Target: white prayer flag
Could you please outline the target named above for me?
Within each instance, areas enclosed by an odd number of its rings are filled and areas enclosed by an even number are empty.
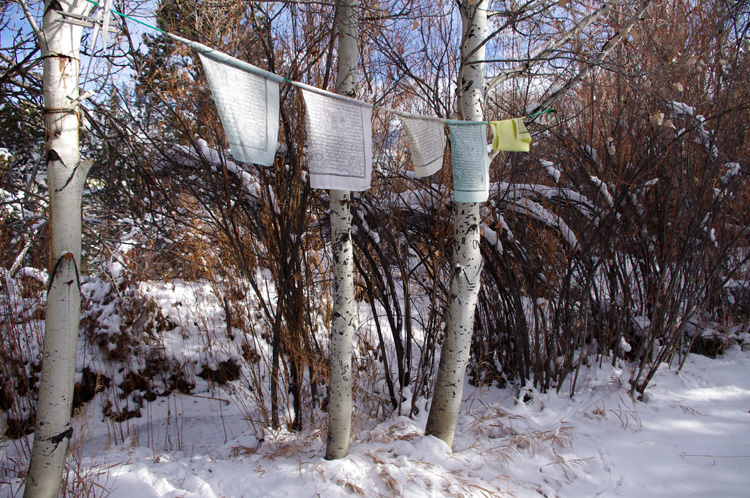
[[[308,165],[310,176],[311,188],[362,191],[370,188],[372,164],[372,138],[371,105],[353,99],[317,91],[312,87],[300,84],[307,111],[306,127],[308,144]]]
[[[433,174],[442,168],[445,145],[445,141],[444,124],[438,122],[416,118],[408,118],[400,117],[407,135],[413,164],[416,176],[421,177],[425,177]]]
[[[474,124],[454,124],[449,122],[454,191],[454,197],[456,202],[485,202],[489,196],[489,160],[487,148],[486,125],[482,123]]]
[[[205,71],[218,112],[234,158],[240,161],[268,166],[273,165],[276,153],[279,127],[279,83],[249,71],[246,67],[251,65],[233,59],[226,55],[221,59],[213,57],[203,51],[198,52]]]

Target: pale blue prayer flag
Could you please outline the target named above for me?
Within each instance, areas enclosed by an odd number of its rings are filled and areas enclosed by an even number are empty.
[[[372,164],[372,129],[371,120],[372,106],[356,100],[322,91],[303,84],[296,84],[301,88],[306,107],[307,116],[306,125],[308,149],[307,155],[310,178],[311,188],[362,191],[370,188]]]
[[[444,123],[430,120],[400,116],[401,120],[408,139],[414,171],[417,177],[425,177],[433,174],[442,168],[445,145]]]
[[[486,202],[489,196],[489,158],[487,148],[486,127],[485,123],[469,124],[456,124],[449,122],[454,196],[456,202]]]
[[[199,54],[233,157],[240,161],[268,166],[273,165],[277,146],[279,126],[279,83],[248,70],[250,65],[232,58],[224,54],[221,59],[199,49]]]

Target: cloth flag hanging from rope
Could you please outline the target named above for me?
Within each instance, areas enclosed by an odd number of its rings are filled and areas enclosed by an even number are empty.
[[[301,88],[307,111],[306,127],[308,144],[308,165],[310,176],[310,184],[312,188],[343,190],[352,191],[362,191],[370,188],[372,164],[372,127],[371,122],[372,106],[356,100],[320,91],[307,85],[296,84]]]
[[[407,118],[402,116],[400,118],[407,135],[413,164],[416,176],[425,177],[433,174],[442,168],[445,142],[444,124],[424,119],[414,118]]]
[[[273,165],[277,146],[279,123],[279,83],[250,71],[247,64],[225,55],[220,59],[200,49],[199,55],[205,71],[218,112],[234,158],[240,161],[268,166]]]
[[[486,127],[485,123],[471,124],[458,124],[449,121],[451,152],[451,157],[453,172],[453,186],[455,202],[485,202],[489,196],[489,159],[487,150]]]
[[[498,151],[506,151],[529,152],[532,139],[523,122],[523,118],[517,118],[500,121],[494,121],[489,123],[493,134],[493,150]]]

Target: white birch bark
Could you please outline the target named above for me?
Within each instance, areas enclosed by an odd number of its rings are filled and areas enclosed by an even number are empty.
[[[466,368],[469,356],[476,308],[481,282],[482,259],[480,250],[479,203],[465,203],[455,202],[454,207],[454,235],[453,268],[448,299],[448,314],[444,340],[441,350],[440,362],[426,428],[426,434],[435,436],[452,446],[462,395]],[[487,0],[463,0],[460,5],[463,27],[462,58],[459,87],[462,116],[465,120],[478,121],[483,119],[484,81],[484,65],[480,62],[485,58],[484,41],[486,34]]]
[[[328,389],[328,430],[326,454],[325,458],[330,460],[345,457],[348,453],[351,428],[352,406],[352,340],[354,325],[354,305],[353,250],[351,238],[351,230],[350,191],[330,190],[330,209],[334,283],[334,299],[331,329],[331,352],[330,375]],[[338,66],[336,92],[348,96],[353,96],[356,82],[358,55],[358,18],[359,0],[340,0],[338,7],[338,25],[339,35]]]
[[[80,312],[80,290],[78,274],[81,252],[81,203],[83,187],[91,162],[81,160],[79,151],[78,80],[80,69],[79,52],[82,28],[61,21],[60,12],[86,13],[91,4],[82,0],[47,0],[39,43],[44,61],[43,87],[45,114],[45,143],[47,158],[47,179],[49,192],[50,272],[42,365],[33,448],[24,497],[58,497],[66,453],[72,433],[70,422],[73,394]]]

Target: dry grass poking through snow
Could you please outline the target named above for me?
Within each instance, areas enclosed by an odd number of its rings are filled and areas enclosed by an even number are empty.
[[[318,496],[328,496],[334,489],[348,495],[391,497],[481,497],[514,496],[513,490],[520,488],[540,488],[535,484],[512,478],[509,469],[530,459],[538,460],[539,472],[553,476],[557,480],[570,481],[585,473],[586,462],[571,455],[572,427],[563,423],[554,429],[546,430],[538,428],[529,417],[510,413],[496,405],[470,411],[461,418],[456,450],[452,452],[443,442],[435,438],[423,436],[424,417],[414,420],[398,417],[356,434],[348,457],[337,461],[326,461],[320,458],[324,447],[325,432],[321,427],[300,435],[284,432],[269,433],[263,442],[255,446],[234,446],[231,451],[232,457],[298,468],[300,478],[312,482]]]

